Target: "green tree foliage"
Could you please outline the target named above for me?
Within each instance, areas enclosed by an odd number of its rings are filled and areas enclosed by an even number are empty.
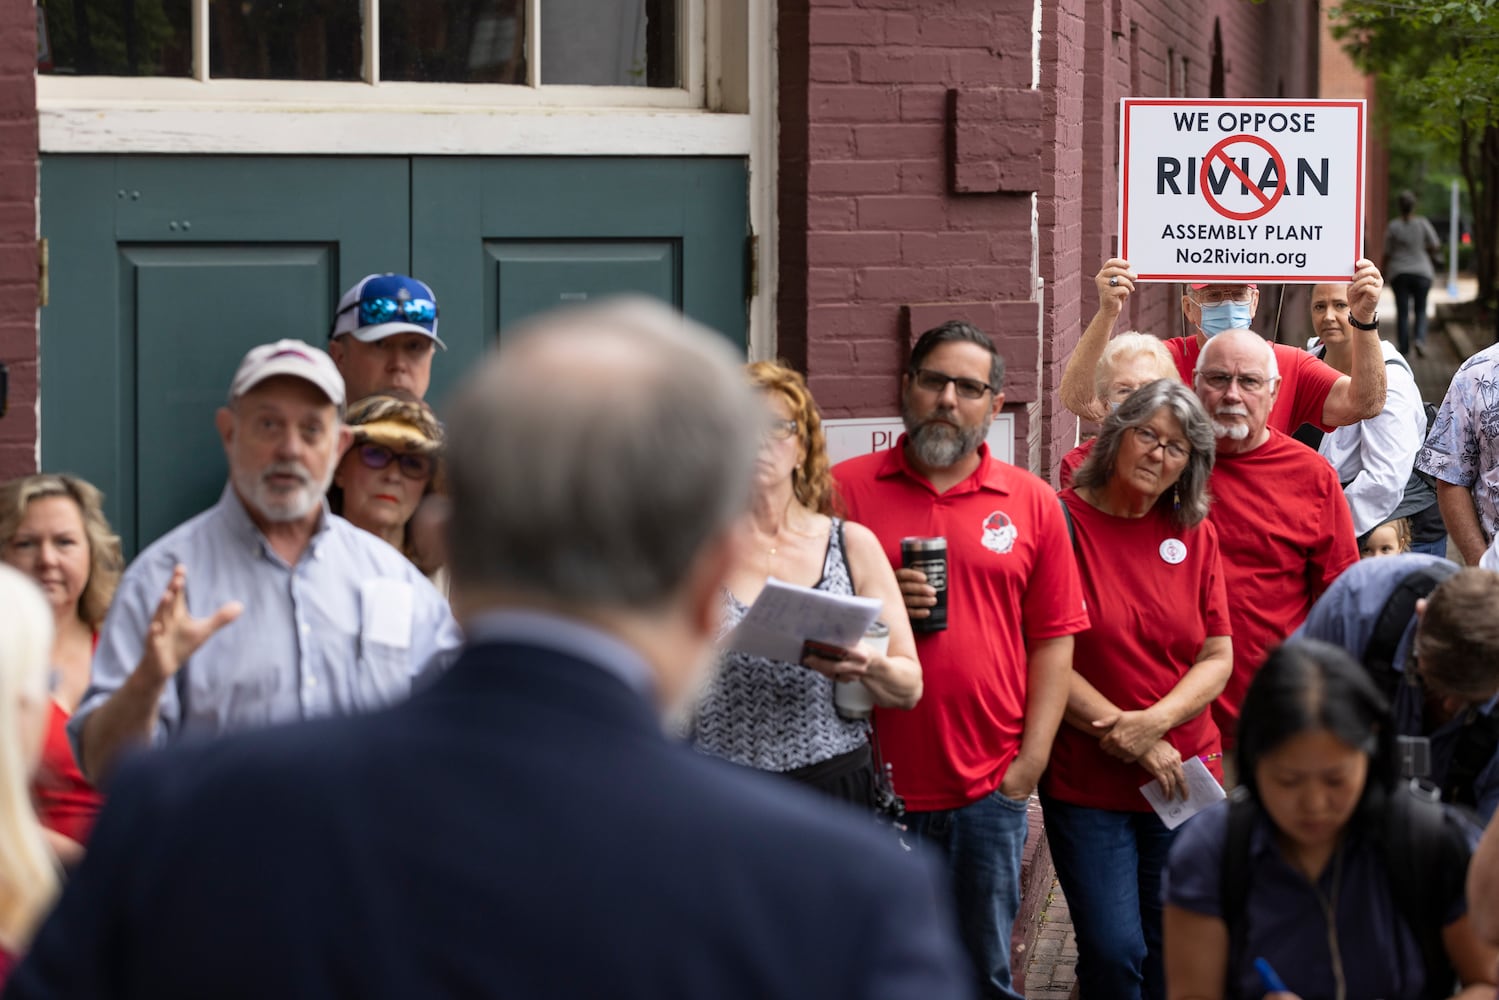
[[[1493,302],[1496,288],[1496,247],[1499,243],[1499,0],[1343,0],[1329,11],[1334,33],[1360,68],[1374,76],[1384,119],[1396,138],[1403,132],[1449,153],[1461,172],[1473,215],[1474,262],[1481,302]]]

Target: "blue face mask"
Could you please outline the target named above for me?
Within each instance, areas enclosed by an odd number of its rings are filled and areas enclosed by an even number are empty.
[[[1204,335],[1209,338],[1231,329],[1250,328],[1253,317],[1250,302],[1241,303],[1229,301],[1215,304],[1202,304],[1200,328]]]

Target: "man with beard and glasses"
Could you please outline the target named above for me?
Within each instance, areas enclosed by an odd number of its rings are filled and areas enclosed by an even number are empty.
[[[229,481],[217,505],[179,526],[148,547],[127,569],[99,636],[89,689],[68,728],[84,773],[98,784],[120,752],[128,747],[381,707],[408,694],[413,679],[442,650],[456,648],[461,639],[446,602],[400,551],[328,512],[323,496],[351,434],[342,422],[344,382],[327,354],[298,340],[282,340],[249,351],[231,382],[228,403],[215,416],[229,466]]]
[[[1226,687],[1211,708],[1227,749],[1233,745],[1240,703],[1267,652],[1300,625],[1316,600],[1344,570],[1359,560],[1351,514],[1335,471],[1319,454],[1267,423],[1281,382],[1276,354],[1262,337],[1250,330],[1229,330],[1208,341],[1199,357],[1192,385],[1212,420],[1218,452],[1208,487],[1213,497],[1210,519],[1217,528],[1230,607],[1235,667]]]
[[[909,368],[902,376],[902,415],[907,431],[892,449],[842,462],[834,471],[851,518],[874,531],[898,573],[927,681],[921,701],[910,711],[875,710],[880,748],[919,839],[944,854],[954,876],[960,929],[985,997],[1015,998],[1010,967],[1010,935],[1020,900],[1021,857],[1027,830],[1027,803],[1045,766],[1067,700],[1074,634],[1089,626],[1065,518],[1056,495],[1042,479],[992,458],[984,439],[1002,404],[1003,361],[987,334],[956,320],[925,332],[913,348]],[[901,568],[901,539],[906,536],[943,536],[947,543],[946,629],[921,631],[937,593],[920,572]]]

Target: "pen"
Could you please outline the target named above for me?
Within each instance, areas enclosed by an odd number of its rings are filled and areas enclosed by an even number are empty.
[[[1273,968],[1265,958],[1259,957],[1254,960],[1253,965],[1264,987],[1267,992],[1287,992],[1287,987],[1277,974]]]
[[[1203,755],[1199,755],[1199,759],[1206,763],[1223,758],[1223,753],[1219,752],[1212,753]]]

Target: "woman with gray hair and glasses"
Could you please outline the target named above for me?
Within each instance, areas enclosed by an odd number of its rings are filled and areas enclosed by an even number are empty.
[[[1061,497],[1070,527],[1092,627],[1076,636],[1066,713],[1041,788],[1049,845],[1077,930],[1079,991],[1084,997],[1163,998],[1160,884],[1172,836],[1139,791],[1153,779],[1167,796],[1187,797],[1183,761],[1198,756],[1221,782],[1221,736],[1206,709],[1229,678],[1232,662],[1228,606],[1215,528],[1205,520],[1211,499],[1206,491],[1216,452],[1211,420],[1192,391],[1178,381],[1162,379],[1141,386],[1107,417],[1094,447]]]

